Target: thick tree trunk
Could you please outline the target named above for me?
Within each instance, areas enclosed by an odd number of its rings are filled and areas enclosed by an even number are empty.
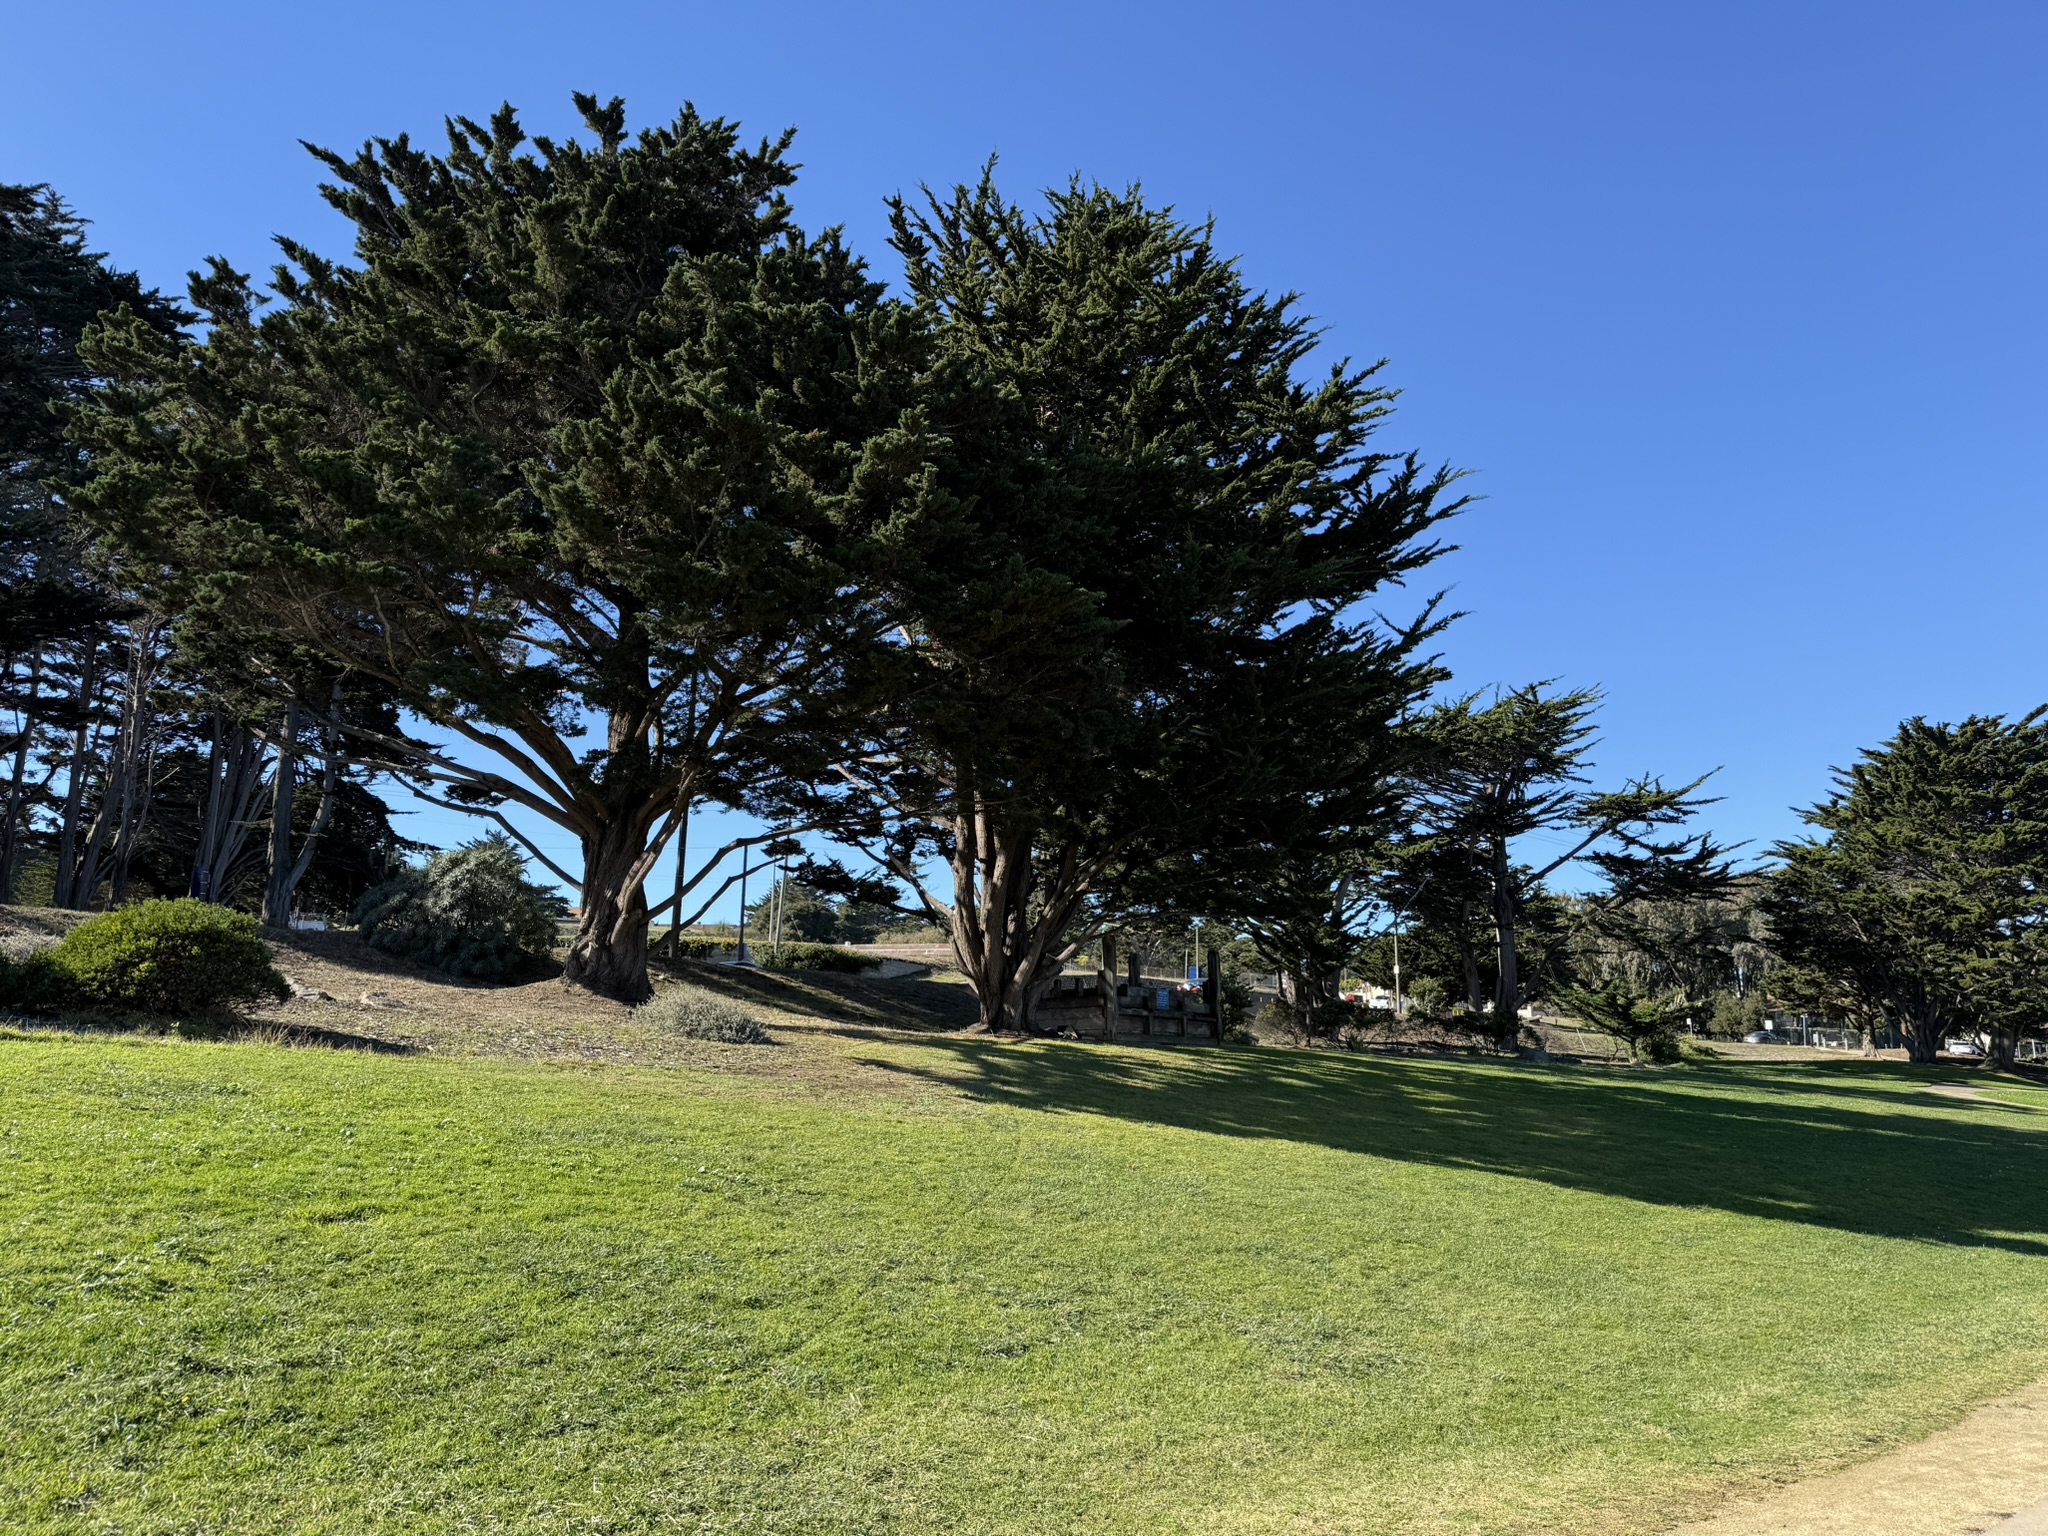
[[[626,1003],[639,1003],[650,994],[647,970],[648,911],[644,886],[645,828],[610,820],[584,839],[584,872],[580,921],[565,963],[565,979]]]
[[[1042,888],[1034,855],[1036,827],[1004,823],[972,794],[962,794],[963,812],[955,818],[952,863],[954,898],[949,910],[949,934],[956,964],[976,991],[980,1032],[1029,1032],[1034,1029],[1036,1004],[1055,983],[1071,947],[1065,938],[1088,887],[1074,849],[1062,849],[1052,860]]]
[[[1919,1064],[1932,1064],[1938,1060],[1944,1031],[1944,1021],[1940,1008],[1930,1000],[1921,999],[1908,1014],[1904,1032],[1909,1061]]]
[[[1020,1031],[1028,1027],[1031,1001],[1021,985],[1019,942],[1024,930],[1033,877],[1030,830],[995,828],[986,813],[978,813],[956,824],[955,897],[950,935],[956,965],[974,988],[979,1010],[978,1029],[987,1032]]]

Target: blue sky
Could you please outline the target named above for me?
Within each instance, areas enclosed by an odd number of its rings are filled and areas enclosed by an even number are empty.
[[[273,231],[339,248],[299,138],[339,147],[515,101],[533,130],[568,132],[571,89],[625,95],[636,123],[669,114],[685,97],[763,133],[796,124],[801,220],[841,224],[880,265],[885,195],[967,176],[994,150],[1013,194],[1082,172],[1209,215],[1256,284],[1300,291],[1335,352],[1389,360],[1386,377],[1406,391],[1386,440],[1468,468],[1483,501],[1455,530],[1464,548],[1436,571],[1467,616],[1445,641],[1446,658],[1467,685],[1551,677],[1606,687],[1602,773],[1688,775],[1719,766],[1716,830],[1763,845],[1792,831],[1837,764],[1908,716],[2022,711],[2048,698],[2040,635],[2048,438],[2048,6],[2015,4],[1379,4],[922,6],[421,4],[14,6],[7,93],[0,95],[0,180],[54,182],[95,224],[98,244],[167,287],[212,251],[262,268]],[[414,829],[442,841],[465,834],[437,812]]]

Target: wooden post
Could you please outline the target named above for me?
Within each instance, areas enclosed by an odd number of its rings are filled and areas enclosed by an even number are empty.
[[[1145,1004],[1139,954],[1135,949],[1128,958],[1127,966],[1132,997],[1140,1010],[1140,1033],[1147,1036],[1151,1034],[1151,1013]]]
[[[1219,950],[1212,945],[1206,950],[1202,988],[1204,1000],[1210,1014],[1213,1037],[1218,1044],[1222,1043],[1223,1033],[1221,1005]]]
[[[1101,990],[1105,1041],[1114,1043],[1118,1008],[1116,962],[1116,942],[1113,937],[1105,935],[1102,940],[1102,958],[1098,976],[1098,984]]]

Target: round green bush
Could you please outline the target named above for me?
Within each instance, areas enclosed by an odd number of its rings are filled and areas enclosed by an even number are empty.
[[[409,870],[365,893],[354,916],[361,934],[373,947],[463,977],[500,981],[535,971],[552,951],[563,904],[558,897],[526,880],[524,861],[509,839],[496,834],[433,857],[423,869]]]
[[[194,899],[151,900],[98,915],[79,924],[47,951],[49,962],[62,975],[69,998],[85,1005],[169,1015],[199,1014],[234,1004],[289,997],[288,983],[273,967],[253,917]]]
[[[0,953],[0,1011],[36,1014],[53,1010],[68,1001],[71,990],[65,975],[51,960],[48,949],[42,949],[20,959]]]

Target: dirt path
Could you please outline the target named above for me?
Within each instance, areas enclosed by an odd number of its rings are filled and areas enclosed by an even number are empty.
[[[2048,1536],[2048,1380],[1985,1405],[1951,1428],[1844,1471],[1789,1486],[1735,1507],[1712,1519],[1680,1527],[1666,1536],[1976,1536]]]

